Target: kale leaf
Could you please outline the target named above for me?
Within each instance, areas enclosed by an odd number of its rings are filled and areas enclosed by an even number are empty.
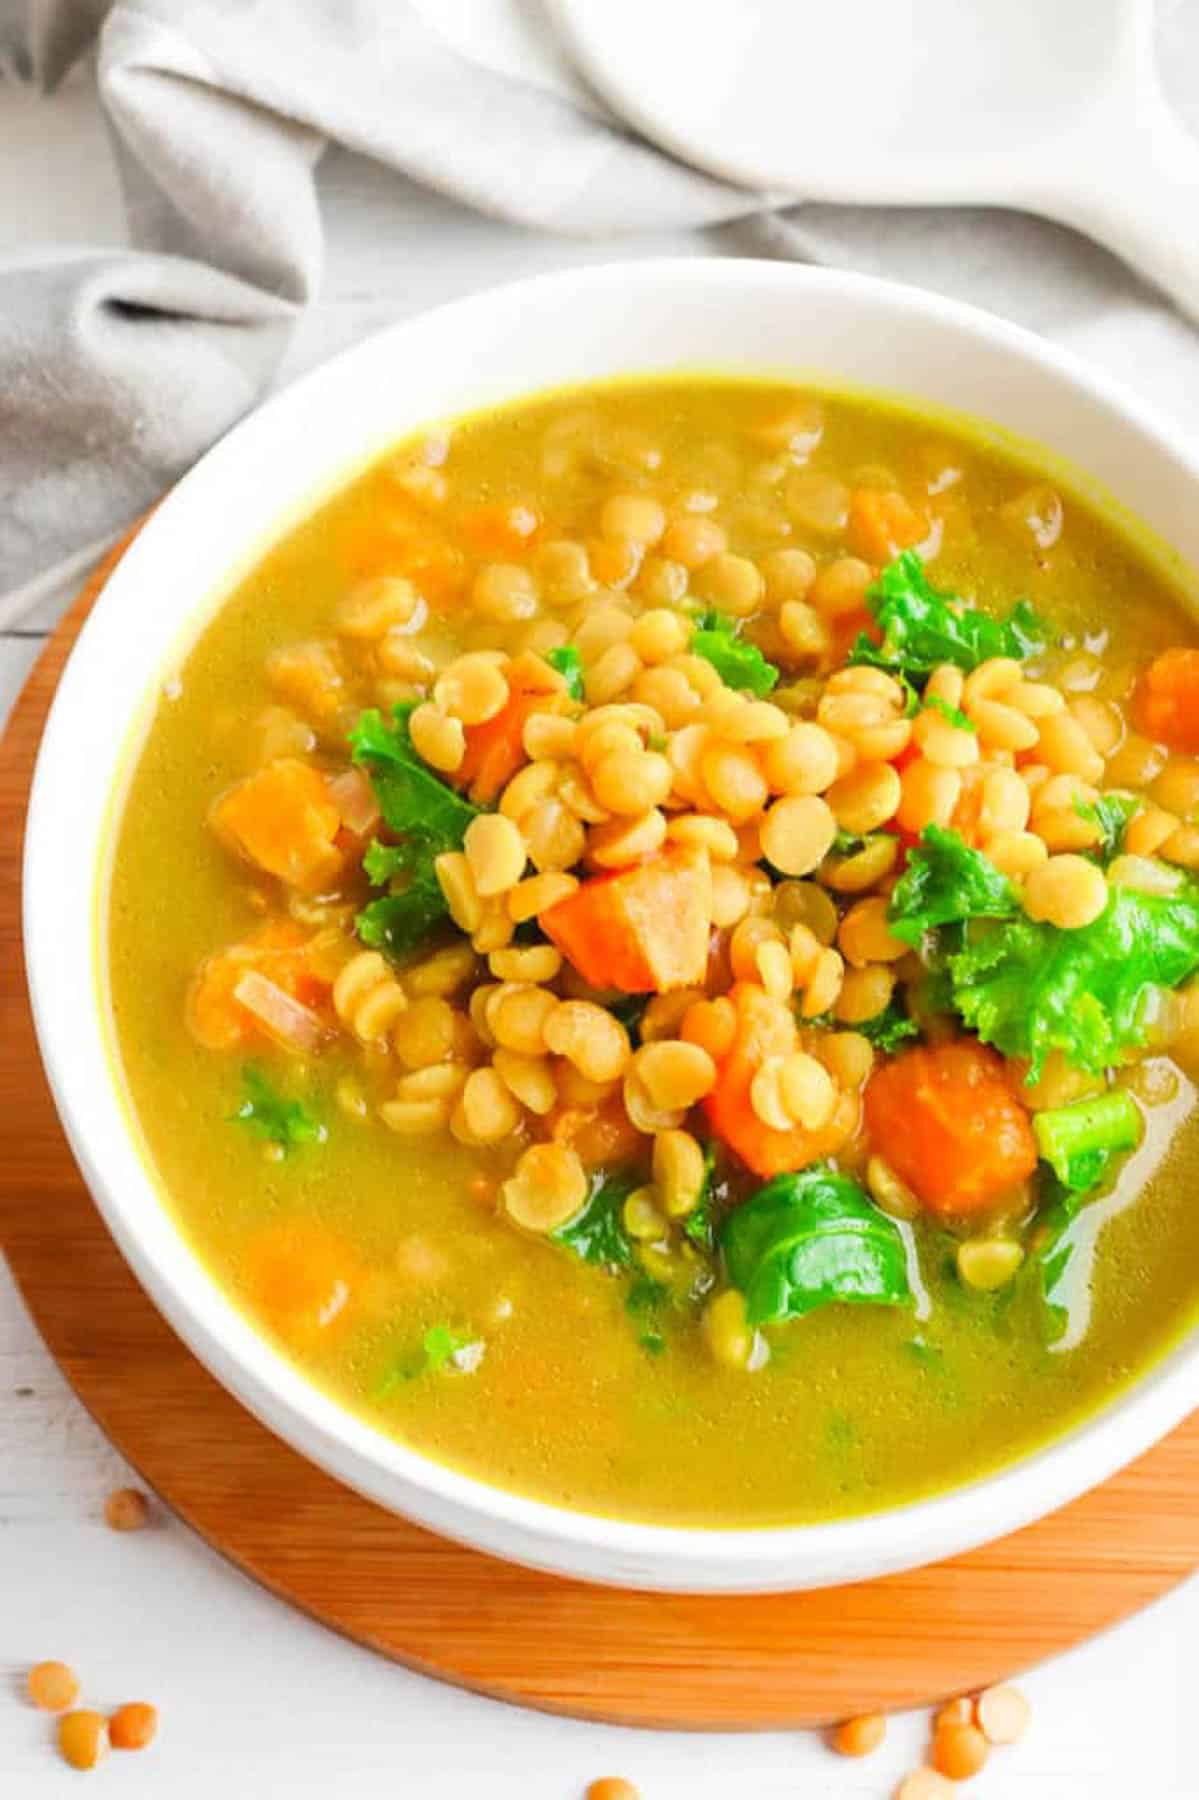
[[[253,1134],[280,1146],[285,1154],[304,1144],[323,1143],[328,1137],[327,1128],[301,1102],[281,1096],[257,1066],[250,1064],[242,1069],[243,1102],[231,1117]]]
[[[479,811],[423,762],[412,743],[408,722],[417,702],[406,702],[394,708],[390,726],[376,708],[362,712],[349,737],[354,762],[366,769],[385,821],[393,831],[439,840],[442,848],[459,848],[466,829]]]
[[[581,657],[579,651],[572,645],[564,645],[546,652],[545,660],[556,670],[564,676],[570,697],[580,703],[584,697],[584,692]]]
[[[798,1318],[830,1302],[907,1306],[912,1300],[903,1240],[894,1222],[872,1205],[860,1185],[827,1164],[813,1164],[798,1172],[777,1176],[730,1213],[719,1234],[731,1281],[745,1295],[747,1323],[757,1325]]]
[[[970,1029],[1008,1055],[1029,1060],[1031,1081],[1037,1079],[1050,1052],[1057,1049],[1071,1065],[1099,1074],[1119,1060],[1121,1051],[1145,1044],[1149,1004],[1155,987],[1173,988],[1199,968],[1199,895],[1191,888],[1169,897],[1113,888],[1103,914],[1087,927],[1065,929],[1024,918],[968,926],[964,946],[947,958],[953,1005]]]
[[[549,1234],[552,1240],[568,1248],[583,1261],[611,1268],[629,1268],[634,1262],[633,1247],[623,1223],[623,1205],[637,1184],[636,1177],[629,1171],[598,1172],[592,1179],[590,1191],[582,1209],[572,1218]]]
[[[897,993],[893,993],[886,1007],[872,1018],[856,1024],[853,1029],[866,1037],[883,1054],[893,1054],[906,1041],[920,1038],[921,1032],[918,1023],[908,1013]]]
[[[766,660],[756,645],[739,637],[737,622],[715,611],[708,611],[698,617],[691,643],[691,652],[707,660],[718,672],[728,687],[748,691],[759,697],[770,693],[779,679],[779,670]]]
[[[437,855],[461,848],[466,829],[479,812],[421,760],[410,739],[409,720],[415,702],[395,707],[390,725],[376,709],[363,712],[349,737],[354,762],[367,770],[384,820],[401,841],[390,844],[373,841],[364,858],[364,869],[373,886],[399,884],[370,902],[357,916],[356,927],[362,942],[399,957],[415,948],[449,914],[434,866]]]
[[[919,845],[910,850],[907,865],[892,894],[887,920],[893,935],[918,948],[927,932],[937,927],[981,917],[1007,918],[1020,912],[1019,897],[1011,882],[982,853],[967,846],[958,832],[933,824],[923,831]]]
[[[909,549],[885,567],[866,595],[867,604],[883,634],[879,645],[862,633],[849,653],[849,662],[867,663],[900,672],[910,679],[922,681],[941,663],[951,663],[968,672],[992,657],[1003,656],[1020,660],[1039,651],[1046,641],[1044,628],[1028,601],[1020,601],[1004,621],[963,603],[955,596],[937,591],[928,582],[920,555]]]
[[[715,1198],[715,1144],[709,1140],[704,1153],[703,1174],[700,1195],[696,1205],[683,1221],[683,1233],[697,1248],[710,1253],[715,1246],[715,1229],[713,1217],[713,1202]]]
[[[640,1025],[651,996],[647,994],[626,995],[622,994],[604,1002],[606,1008],[625,1028],[635,1048],[640,1043]]]
[[[1113,859],[1122,849],[1124,837],[1129,821],[1139,808],[1140,802],[1134,795],[1118,792],[1102,793],[1094,803],[1074,798],[1074,810],[1078,816],[1098,829],[1101,838],[1096,851],[1105,863]]]
[[[938,695],[925,695],[923,704],[937,712],[956,729],[977,733],[977,728],[971,719],[963,712]]]
[[[1041,1305],[1044,1335],[1051,1344],[1063,1337],[1070,1323],[1065,1281],[1076,1248],[1072,1228],[1082,1206],[1084,1195],[1061,1185],[1051,1178],[1038,1218],[1036,1234],[1028,1263]]]

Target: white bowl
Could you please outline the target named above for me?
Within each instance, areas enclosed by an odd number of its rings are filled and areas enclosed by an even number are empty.
[[[152,694],[236,580],[289,524],[386,446],[420,424],[557,384],[622,373],[683,367],[776,372],[889,391],[982,418],[1050,448],[1113,492],[1192,564],[1199,564],[1199,460],[1135,401],[1061,351],[988,315],[914,290],[840,273],[745,261],[643,261],[535,279],[455,303],[383,333],[310,375],[235,429],[176,487],[125,556],[88,621],[64,674],[47,726],[34,782],[25,865],[25,940],[39,1041],[61,1117],[84,1176],[126,1258],[162,1312],[205,1365],[269,1427],[324,1469],[382,1505],[496,1555],[589,1580],[667,1590],[736,1592],[804,1588],[868,1578],[962,1551],[1056,1509],[1142,1452],[1199,1404],[1199,1346],[1195,1334],[1103,1412],[1041,1452],[943,1497],[844,1522],[765,1530],[676,1529],[612,1521],[521,1498],[455,1472],[393,1441],[322,1394],[264,1340],[226,1298],[180,1234],[141,1155],[116,1087],[100,999],[104,983],[97,909],[116,803]]]

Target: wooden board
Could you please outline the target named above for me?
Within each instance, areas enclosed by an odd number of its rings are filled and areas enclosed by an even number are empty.
[[[325,1624],[406,1664],[464,1686],[540,1708],[643,1725],[725,1729],[813,1724],[861,1710],[922,1703],[1002,1678],[1128,1615],[1199,1566],[1199,1415],[1112,1482],[1046,1521],[973,1554],[915,1573],[822,1593],[754,1598],[696,1598],[613,1591],[539,1576],[448,1544],[354,1496],[276,1440],[216,1383],[175,1337],[126,1268],[90,1200],[62,1137],[38,1061],[25,992],[19,937],[19,855],[30,772],[47,706],[67,653],[108,569],[99,570],[32,673],[0,749],[0,1237],[35,1321],[81,1400],[143,1477],[197,1531],[247,1573]]]

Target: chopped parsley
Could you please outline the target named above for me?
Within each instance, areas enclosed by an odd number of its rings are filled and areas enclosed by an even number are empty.
[[[375,708],[362,714],[349,737],[354,761],[368,772],[385,823],[398,839],[395,843],[372,842],[364,858],[364,869],[372,885],[390,890],[369,902],[357,916],[356,929],[363,943],[398,957],[412,950],[448,917],[448,909],[435,870],[437,855],[461,848],[466,829],[479,811],[446,783],[421,760],[410,739],[409,720],[415,702],[395,707],[390,725]]]
[[[728,687],[749,692],[760,698],[771,692],[779,679],[779,670],[765,658],[755,644],[738,636],[738,622],[715,611],[707,611],[697,618],[690,651],[712,664]]]
[[[555,648],[546,653],[545,660],[553,668],[564,676],[570,696],[577,702],[584,700],[584,693],[581,658],[578,649],[569,644]]]
[[[253,1134],[269,1142],[279,1145],[286,1154],[303,1145],[324,1143],[328,1135],[326,1127],[302,1102],[280,1095],[257,1066],[250,1063],[242,1069],[243,1102],[231,1117]]]
[[[957,596],[935,590],[927,580],[921,557],[910,549],[886,566],[866,593],[866,603],[883,635],[876,645],[865,633],[858,635],[847,660],[883,667],[921,684],[939,664],[950,663],[968,672],[993,657],[1010,657],[1020,661],[1044,648],[1046,630],[1028,601],[1020,601],[1005,620],[965,604]]]

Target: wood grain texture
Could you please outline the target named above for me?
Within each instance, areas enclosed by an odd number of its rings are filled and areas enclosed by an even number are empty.
[[[1109,1484],[1034,1527],[952,1562],[886,1580],[813,1594],[730,1599],[648,1595],[600,1589],[527,1572],[443,1541],[350,1494],[271,1436],[191,1356],[146,1298],[109,1238],[66,1148],[38,1061],[25,990],[19,931],[19,861],[28,784],[44,717],[63,662],[116,554],[91,580],[29,679],[0,749],[0,1238],[37,1325],[80,1398],[127,1458],[184,1519],[242,1569],[325,1624],[412,1667],[474,1689],[547,1710],[644,1725],[727,1729],[815,1724],[856,1711],[924,1703],[1010,1674],[1115,1622],[1167,1590],[1199,1565],[1199,1415]]]

